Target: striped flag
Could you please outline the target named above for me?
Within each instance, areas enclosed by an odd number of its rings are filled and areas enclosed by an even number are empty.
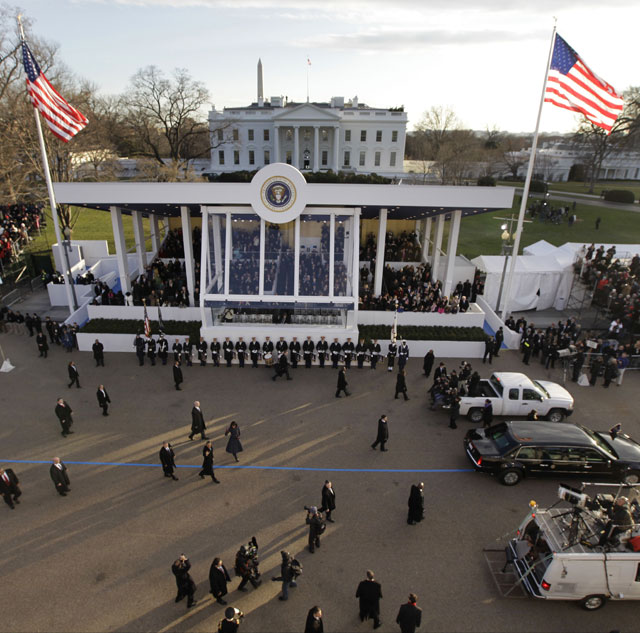
[[[158,323],[159,331],[162,333],[164,330],[164,325],[162,319],[160,305],[158,305]]]
[[[562,38],[556,33],[551,64],[545,89],[545,101],[562,108],[581,113],[595,125],[610,133],[612,127],[623,108],[624,102],[611,85],[596,75],[581,58]]]
[[[27,44],[23,40],[22,47],[24,68],[27,76],[26,82],[32,105],[41,113],[53,134],[66,143],[88,124],[88,119],[81,113],[70,105],[55,89],[47,79],[34,58]]]
[[[146,301],[144,304],[144,332],[146,337],[149,338],[151,337],[151,327],[149,318],[147,312]]]

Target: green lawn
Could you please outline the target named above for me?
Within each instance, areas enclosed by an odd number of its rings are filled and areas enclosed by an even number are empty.
[[[600,195],[601,191],[611,189],[629,190],[633,192],[637,201],[640,200],[640,181],[600,181],[595,183],[594,191],[594,195]],[[547,184],[550,192],[554,191],[576,193],[589,194],[589,184],[582,182],[551,182]],[[511,186],[522,188],[524,183],[519,182],[499,181],[498,185]]]

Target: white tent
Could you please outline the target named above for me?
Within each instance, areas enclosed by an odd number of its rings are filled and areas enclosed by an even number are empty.
[[[573,274],[571,263],[567,263],[565,258],[559,258],[554,255],[528,255],[517,257],[511,299],[509,303],[510,311],[514,312],[534,309],[541,310],[552,308],[563,311],[568,300],[572,282]],[[478,256],[471,261],[475,266],[486,274],[484,298],[495,311],[503,308],[510,261],[505,262],[505,256]],[[503,288],[499,307],[497,304],[501,283]]]
[[[523,255],[531,256],[535,256],[552,255],[558,248],[545,240],[541,240],[523,248]]]

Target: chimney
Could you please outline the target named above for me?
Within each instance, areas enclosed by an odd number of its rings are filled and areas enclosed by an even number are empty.
[[[258,104],[261,108],[264,104],[263,89],[263,75],[261,59],[259,57],[257,68],[257,97]]]

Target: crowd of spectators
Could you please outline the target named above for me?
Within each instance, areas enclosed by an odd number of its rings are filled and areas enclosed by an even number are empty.
[[[150,306],[157,306],[188,307],[190,303],[187,288],[185,264],[176,259],[165,264],[162,260],[157,260],[150,266],[132,284],[131,294],[124,298],[128,305],[143,305],[143,300]],[[194,273],[194,297],[195,305],[199,305],[199,290],[200,268],[199,261],[196,259]]]
[[[404,230],[399,236],[390,231],[386,233],[385,246],[385,261],[415,262],[421,260],[421,249],[415,232],[408,233]],[[377,249],[377,241],[376,237],[373,233],[369,233],[366,238],[365,243],[360,250],[360,261],[375,261]]]
[[[29,234],[37,231],[45,224],[44,220],[43,205],[39,204],[17,204],[15,205],[0,205],[0,260],[5,263],[21,254],[23,248],[33,239]]]
[[[184,246],[182,228],[177,228],[169,231],[160,248],[158,256],[164,259],[184,258]],[[200,261],[201,241],[201,228],[197,226],[192,229],[192,242],[194,259]]]

